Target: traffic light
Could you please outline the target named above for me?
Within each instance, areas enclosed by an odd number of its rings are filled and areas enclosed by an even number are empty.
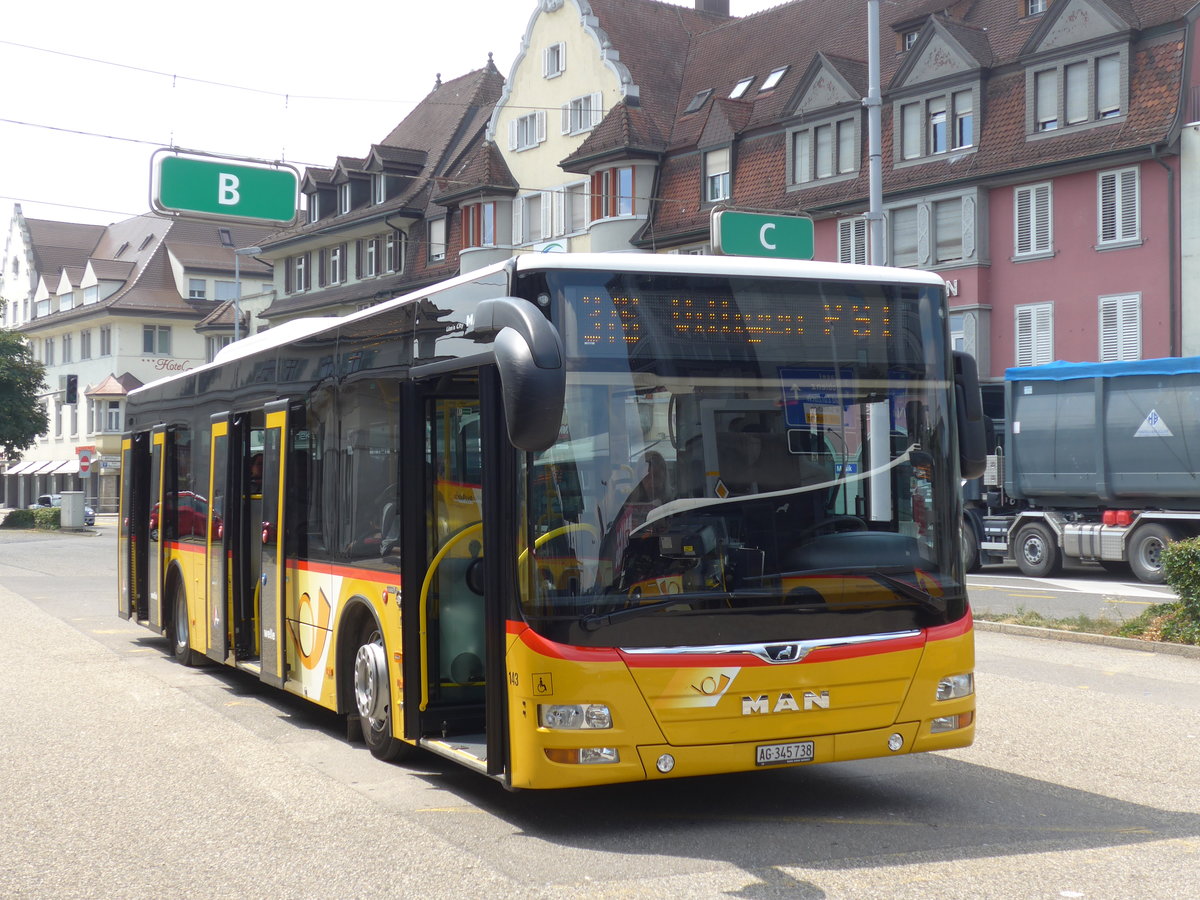
[[[78,380],[78,376],[73,374],[66,375],[65,404],[77,404]]]

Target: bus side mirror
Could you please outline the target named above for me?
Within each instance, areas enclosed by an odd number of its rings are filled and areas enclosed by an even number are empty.
[[[954,351],[953,355],[960,468],[961,477],[965,479],[977,478],[983,475],[986,465],[987,443],[981,393],[978,379],[976,359],[964,351]]]
[[[565,357],[561,337],[557,329],[534,304],[520,298],[504,297],[479,302],[468,332],[474,336],[491,340],[500,377],[509,438],[514,447],[525,452],[545,451],[557,440],[561,426],[565,393]]]

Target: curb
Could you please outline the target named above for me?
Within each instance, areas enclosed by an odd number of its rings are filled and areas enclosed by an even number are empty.
[[[1200,660],[1200,646],[1157,641],[1148,641],[1136,639],[1005,623],[1000,623],[976,620],[974,624],[974,630],[1050,640],[1098,645],[1142,652],[1159,653]]]

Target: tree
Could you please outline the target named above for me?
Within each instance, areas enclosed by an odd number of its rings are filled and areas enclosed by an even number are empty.
[[[46,410],[38,395],[45,387],[45,366],[33,358],[31,350],[21,336],[9,330],[0,329],[0,446],[8,456],[12,456],[31,446],[38,435],[45,433],[49,425]]]

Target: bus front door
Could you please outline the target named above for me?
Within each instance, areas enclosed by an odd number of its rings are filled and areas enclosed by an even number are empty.
[[[503,639],[505,615],[495,572],[486,568],[484,548],[495,525],[486,519],[485,496],[495,490],[515,492],[504,461],[496,459],[487,436],[496,433],[499,402],[494,369],[450,374],[415,389],[415,404],[421,411],[424,426],[413,437],[422,442],[408,450],[405,472],[423,472],[422,485],[407,492],[411,539],[405,544],[405,585],[419,585],[419,592],[404,590],[404,621],[418,620],[420,628],[406,628],[406,660],[417,656],[421,668],[405,681],[422,685],[419,703],[406,703],[406,733],[417,733],[423,746],[497,777],[503,775],[506,766]],[[509,516],[507,526],[511,531],[515,520]],[[484,395],[495,402],[481,402]]]
[[[148,573],[150,519],[150,434],[143,432],[126,435],[122,443],[121,487],[119,515],[119,614],[122,618],[145,622],[148,617],[147,577]]]

